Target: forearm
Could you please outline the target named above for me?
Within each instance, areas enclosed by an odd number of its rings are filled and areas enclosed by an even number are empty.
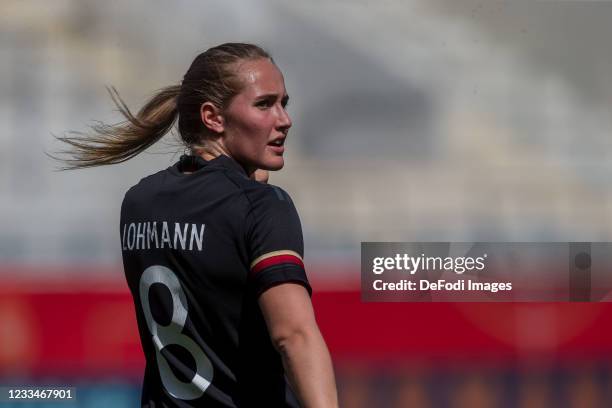
[[[289,380],[301,403],[304,408],[334,407],[338,406],[336,386],[331,358],[326,345],[318,329],[306,333],[297,333],[280,342],[278,348]]]

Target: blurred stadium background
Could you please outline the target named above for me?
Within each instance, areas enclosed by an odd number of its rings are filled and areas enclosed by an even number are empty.
[[[364,241],[612,241],[612,189],[607,187],[611,167],[612,37],[612,3],[600,1],[527,1],[415,0],[282,2],[277,0],[187,1],[2,0],[0,10],[0,385],[54,384],[76,386],[79,407],[138,406],[143,363],[130,295],[123,280],[118,225],[120,203],[126,189],[144,176],[172,164],[184,150],[173,138],[122,165],[72,172],[54,172],[55,164],[42,153],[62,149],[51,137],[69,130],[86,130],[93,120],[118,121],[104,87],[113,84],[135,111],[156,89],[178,82],[197,53],[224,41],[256,42],[271,51],[285,75],[294,125],[289,137],[286,169],[270,178],[291,193],[301,215],[305,235],[307,267],[316,292],[313,298],[320,326],[334,357],[343,407],[610,407],[612,398],[612,306],[602,304],[362,304],[359,297],[359,242]]]

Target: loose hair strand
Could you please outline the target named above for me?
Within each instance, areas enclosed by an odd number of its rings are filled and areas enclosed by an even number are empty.
[[[177,118],[177,99],[181,89],[180,84],[163,88],[148,101],[135,117],[114,87],[107,87],[107,91],[118,110],[125,120],[111,125],[96,121],[91,127],[93,134],[73,131],[68,132],[69,136],[55,137],[60,141],[69,145],[74,149],[60,152],[69,157],[61,158],[53,157],[66,163],[64,170],[92,167],[120,163],[130,159],[148,148],[164,136],[173,126]]]

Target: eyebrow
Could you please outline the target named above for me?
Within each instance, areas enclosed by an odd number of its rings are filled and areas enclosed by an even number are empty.
[[[256,98],[258,100],[262,100],[270,98],[277,98],[278,94],[263,94],[265,95],[261,95]],[[290,95],[286,94],[282,97],[283,100],[287,101],[289,100],[289,96]]]

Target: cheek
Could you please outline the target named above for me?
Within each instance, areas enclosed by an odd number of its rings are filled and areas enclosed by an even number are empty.
[[[265,148],[268,143],[272,126],[264,115],[251,114],[245,115],[240,120],[231,124],[231,136],[228,140],[230,149],[239,156],[246,157],[253,159],[260,156],[265,153]]]
[[[270,120],[269,115],[253,113],[245,116],[239,125],[238,132],[239,136],[243,139],[243,143],[251,145],[264,144],[268,143],[269,136],[273,126],[273,121]]]

